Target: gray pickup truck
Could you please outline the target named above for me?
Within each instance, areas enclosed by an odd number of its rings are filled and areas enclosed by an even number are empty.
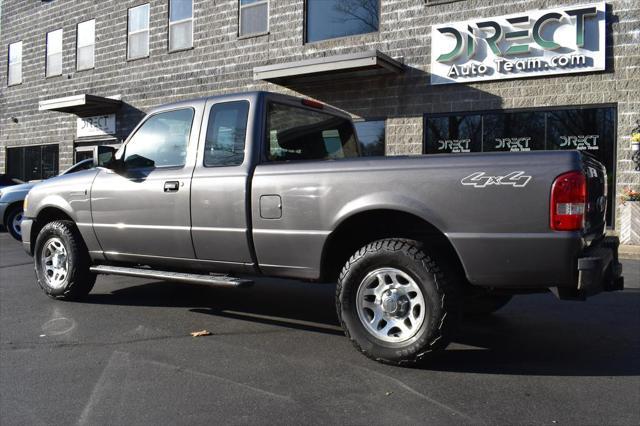
[[[503,153],[374,158],[362,156],[352,121],[344,113],[315,101],[262,92],[255,92],[187,101],[155,108],[145,117],[118,151],[105,150],[95,155],[96,168],[48,180],[34,187],[25,201],[22,239],[26,251],[34,257],[37,281],[48,296],[75,300],[91,292],[97,274],[113,274],[235,288],[249,286],[253,276],[289,277],[308,281],[337,283],[336,308],[343,330],[361,352],[376,360],[396,364],[416,363],[432,352],[444,348],[462,314],[493,313],[513,296],[551,290],[562,299],[581,299],[601,291],[622,290],[623,284],[617,238],[605,237],[606,175],[604,167],[590,156],[574,151]]]

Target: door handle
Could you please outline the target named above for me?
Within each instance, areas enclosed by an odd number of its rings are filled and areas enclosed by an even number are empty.
[[[168,181],[164,183],[164,192],[177,192],[179,188],[179,182],[177,181]]]

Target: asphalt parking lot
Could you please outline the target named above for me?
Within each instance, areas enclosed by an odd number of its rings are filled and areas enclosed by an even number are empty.
[[[0,421],[3,425],[22,424],[427,424],[640,424],[640,261],[624,261],[627,291],[600,295],[585,302],[560,302],[550,294],[517,297],[499,313],[485,319],[468,321],[447,351],[428,366],[420,369],[397,368],[372,362],[355,351],[338,327],[333,306],[333,287],[278,280],[260,280],[252,289],[228,290],[116,277],[100,277],[89,299],[81,304],[48,299],[35,284],[31,260],[7,234],[0,234]],[[205,328],[212,336],[193,338],[188,333]]]

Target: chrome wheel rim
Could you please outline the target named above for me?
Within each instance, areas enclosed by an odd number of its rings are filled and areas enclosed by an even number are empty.
[[[57,237],[53,237],[45,242],[41,255],[41,260],[43,272],[49,286],[56,289],[61,288],[64,284],[66,280],[68,272],[68,260],[67,251],[62,240]]]
[[[426,307],[422,291],[413,278],[401,270],[394,268],[380,268],[371,272],[361,281],[356,295],[357,311],[360,320],[367,331],[376,338],[385,342],[402,343],[414,337],[420,329],[425,321]]]
[[[16,235],[21,236],[21,222],[23,218],[23,212],[18,212],[13,218],[11,225],[12,229]]]

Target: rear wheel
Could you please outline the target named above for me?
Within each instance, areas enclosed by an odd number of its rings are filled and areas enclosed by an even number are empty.
[[[90,261],[86,247],[74,223],[69,221],[55,221],[45,225],[37,236],[34,253],[36,277],[40,286],[50,297],[65,299],[79,299],[88,294],[92,289],[97,276],[89,271]]]
[[[372,359],[391,364],[413,364],[422,360],[431,352],[445,348],[459,317],[459,303],[455,283],[447,281],[439,262],[427,254],[427,250],[422,243],[412,240],[386,239],[370,243],[355,253],[343,268],[337,287],[336,302],[338,316],[346,333],[358,350]]]
[[[23,210],[22,206],[17,205],[10,208],[6,216],[5,227],[11,236],[16,240],[21,241],[21,224],[23,217]]]

